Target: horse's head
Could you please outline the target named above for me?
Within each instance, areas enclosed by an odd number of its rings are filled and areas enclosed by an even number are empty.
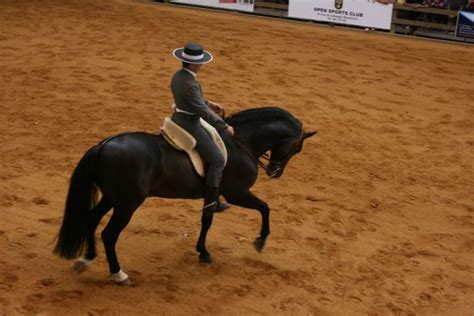
[[[233,126],[237,132],[235,139],[242,140],[247,154],[257,160],[259,165],[265,169],[269,177],[274,178],[279,178],[283,173],[286,166],[291,158],[302,150],[303,144],[306,139],[316,134],[318,132],[305,132],[302,123],[295,117],[287,111],[283,109],[275,107],[267,107],[263,108],[250,109],[240,112],[228,118],[228,123]],[[261,156],[269,161],[267,167],[257,159]],[[270,155],[263,154],[270,151]]]
[[[268,165],[266,169],[267,175],[271,178],[277,178],[281,177],[283,173],[286,166],[291,158],[302,150],[305,139],[317,134],[317,131],[311,132],[305,132],[302,126],[298,133],[288,137],[283,138],[283,139],[275,144],[270,150],[271,152]]]

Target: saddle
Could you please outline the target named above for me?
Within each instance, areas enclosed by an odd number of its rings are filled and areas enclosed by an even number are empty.
[[[184,129],[174,122],[169,118],[165,118],[161,131],[162,136],[167,140],[170,145],[179,150],[184,151],[187,153],[196,171],[201,177],[205,177],[206,166],[205,162],[195,148],[197,143],[194,137]],[[215,128],[204,120],[200,119],[201,124],[210,135],[222,154],[226,162],[227,160],[227,149],[221,137]]]

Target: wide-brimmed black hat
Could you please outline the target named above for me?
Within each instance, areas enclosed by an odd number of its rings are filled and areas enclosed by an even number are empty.
[[[205,51],[201,45],[196,43],[189,43],[184,47],[175,49],[173,52],[174,57],[181,61],[192,64],[205,64],[210,62],[213,58],[212,54],[207,51]]]

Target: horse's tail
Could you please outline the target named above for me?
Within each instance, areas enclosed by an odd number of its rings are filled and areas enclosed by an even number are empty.
[[[54,250],[54,253],[60,257],[68,259],[73,259],[82,254],[86,242],[88,227],[87,223],[91,211],[95,206],[97,202],[97,188],[95,184],[97,162],[101,144],[93,147],[81,158],[72,175],[66,202],[63,220]]]

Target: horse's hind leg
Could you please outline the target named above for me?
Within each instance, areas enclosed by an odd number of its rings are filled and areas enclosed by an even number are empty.
[[[267,204],[263,201],[258,198],[249,191],[242,193],[229,195],[225,195],[226,200],[230,203],[239,206],[243,207],[257,210],[261,213],[262,219],[262,225],[260,235],[254,242],[254,245],[257,251],[261,252],[265,245],[266,239],[270,232],[269,218],[270,210]]]
[[[119,264],[115,249],[116,243],[121,232],[127,225],[137,207],[130,208],[119,207],[115,207],[110,220],[101,234],[105,249],[109,266],[109,270],[113,277],[115,282],[120,285],[129,285],[131,284],[127,274],[122,271]]]
[[[74,270],[79,273],[84,272],[92,262],[92,260],[96,257],[95,236],[95,231],[100,221],[107,212],[112,208],[112,204],[107,198],[103,197],[97,205],[90,213],[87,226],[88,231],[87,234],[87,249],[86,254],[83,258],[76,261],[74,265]]]

